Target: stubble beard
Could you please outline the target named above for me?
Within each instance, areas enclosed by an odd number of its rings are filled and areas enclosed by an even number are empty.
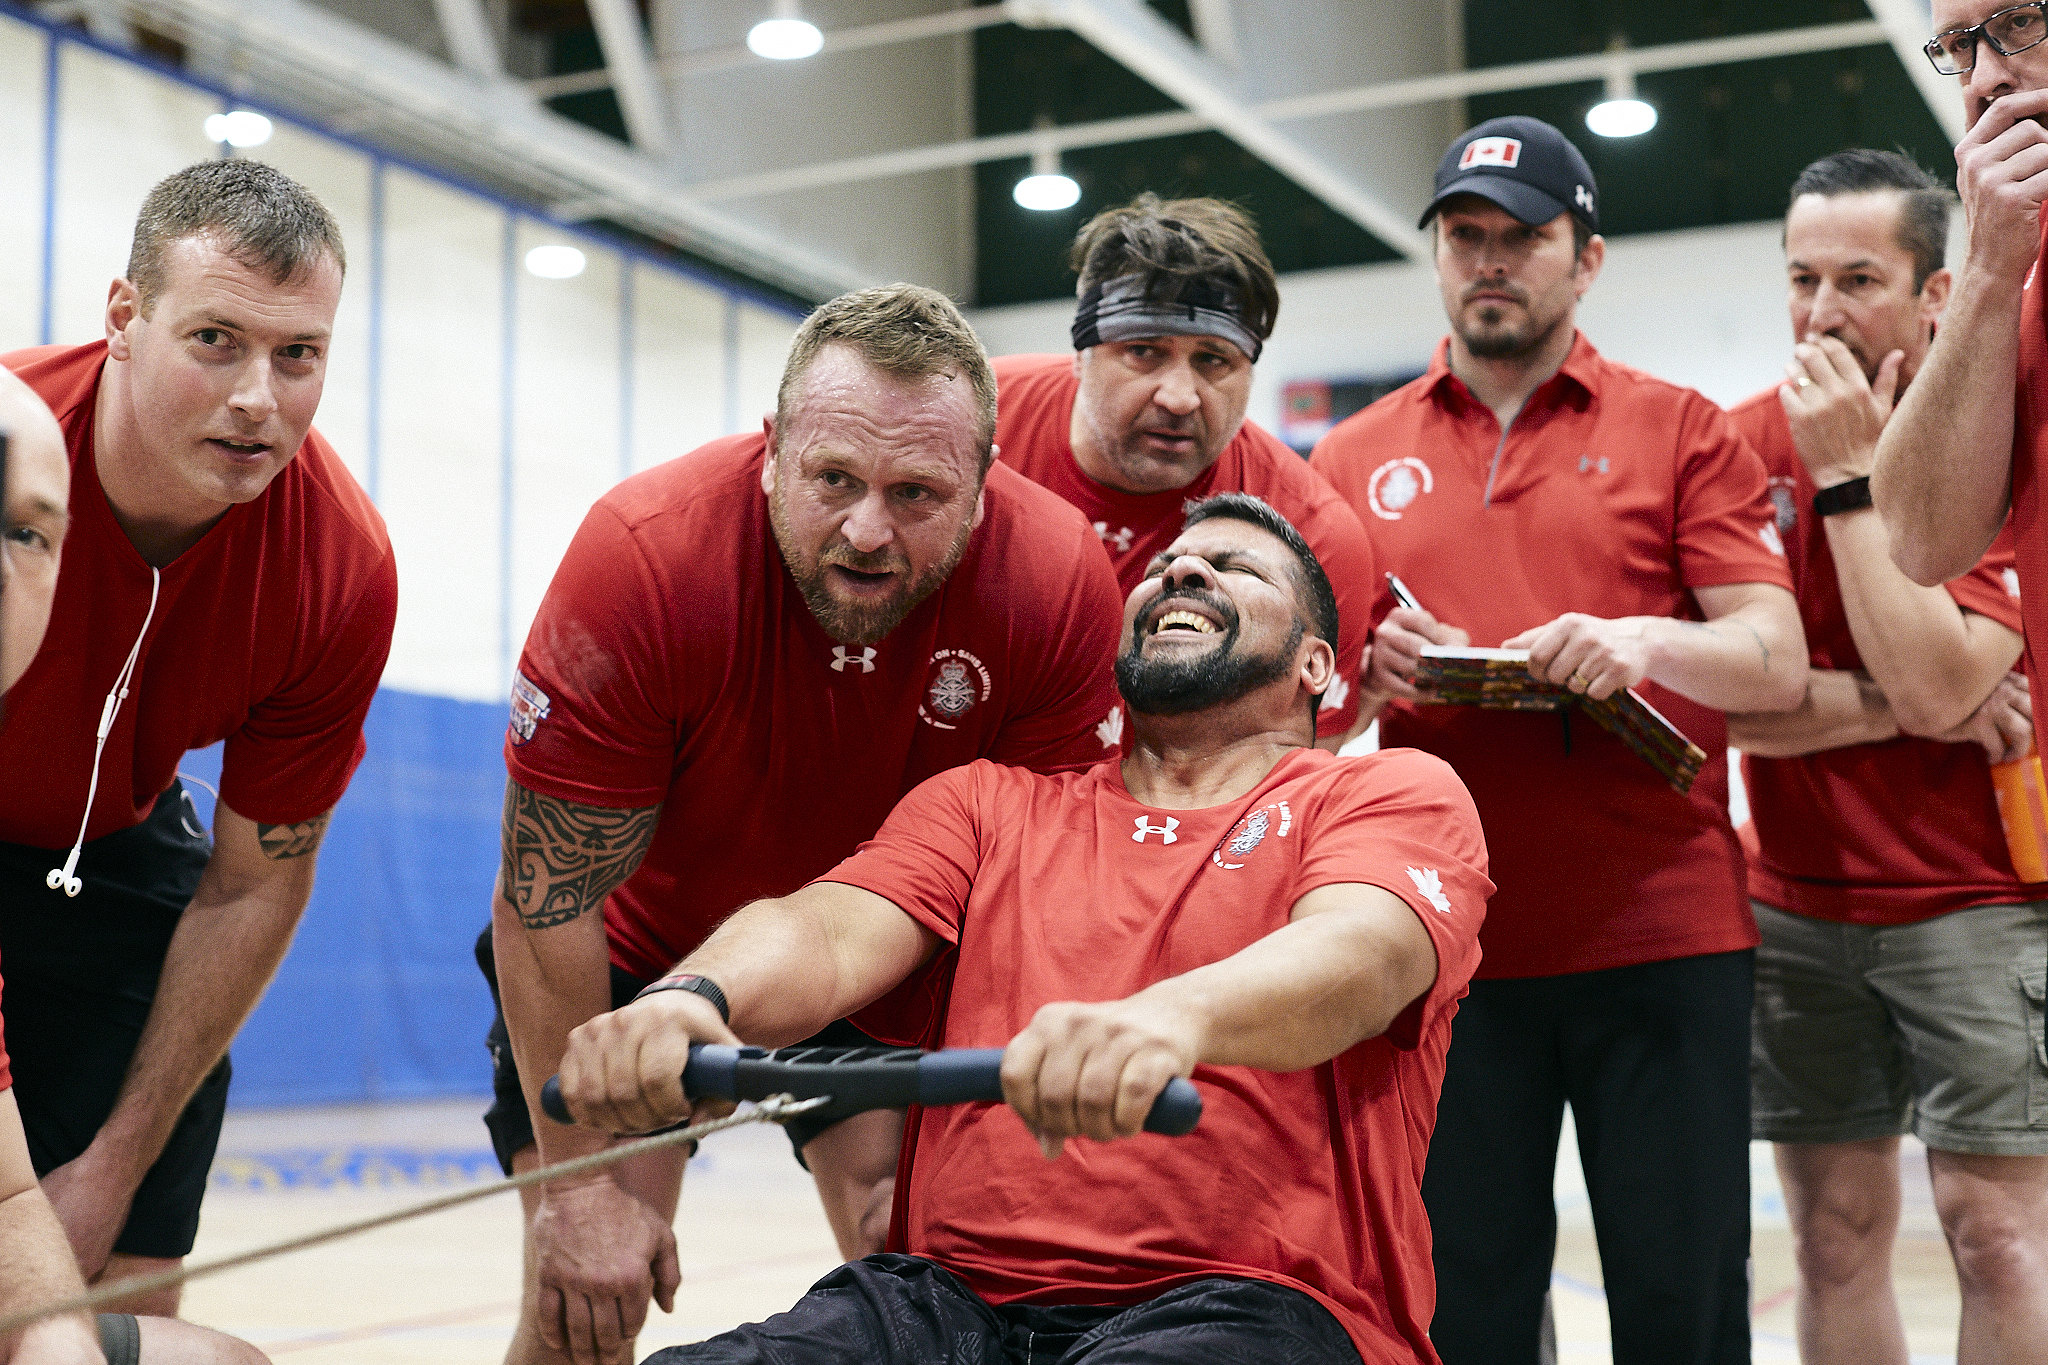
[[[972,515],[966,518],[946,554],[886,601],[870,605],[846,603],[832,594],[827,584],[827,571],[835,565],[869,573],[908,568],[908,561],[898,549],[862,555],[842,539],[817,554],[800,549],[789,521],[779,478],[769,494],[771,525],[784,563],[809,611],[829,637],[841,644],[863,647],[879,643],[946,581],[964,556],[975,524]]]

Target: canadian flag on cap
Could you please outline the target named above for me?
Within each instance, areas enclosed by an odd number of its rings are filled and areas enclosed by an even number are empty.
[[[1522,145],[1520,139],[1492,136],[1475,139],[1467,145],[1460,158],[1459,169],[1467,169],[1477,166],[1495,166],[1509,168],[1517,166]]]

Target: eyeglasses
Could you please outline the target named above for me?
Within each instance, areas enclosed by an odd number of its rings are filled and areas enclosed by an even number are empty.
[[[1951,76],[1964,74],[1974,69],[1980,37],[2002,55],[2012,56],[2032,48],[2048,38],[2048,18],[2044,18],[2044,10],[2048,10],[2048,0],[2035,3],[2020,4],[1998,11],[1976,26],[1953,29],[1938,35],[1924,45],[1924,51],[1938,73]]]

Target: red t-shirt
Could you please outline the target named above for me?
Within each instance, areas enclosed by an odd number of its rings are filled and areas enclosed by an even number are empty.
[[[5,1048],[4,1031],[4,1019],[0,1019],[0,1090],[5,1090],[11,1088],[11,1068]]]
[[[981,757],[1043,769],[1092,762],[1115,745],[1105,721],[1116,699],[1111,671],[1122,619],[1115,583],[1089,529],[1072,509],[1005,468],[989,470],[984,516],[954,574],[875,647],[836,645],[805,605],[779,554],[759,480],[766,444],[760,433],[722,439],[620,483],[588,513],[539,608],[521,659],[504,757],[513,778],[530,789],[566,801],[616,808],[664,807],[646,859],[606,903],[612,962],[641,978],[659,977],[741,904],[790,892],[829,869],[875,831],[898,800],[925,778]]]
[[[2048,447],[2048,281],[2043,280],[2043,265],[2048,262],[2048,214],[2043,214],[2043,251],[2026,278],[2022,291],[2011,472],[2011,508],[2005,534],[2011,537],[2020,582],[2027,676],[2031,679],[2048,678],[2041,665],[2048,661],[2048,610],[2048,522],[2045,518],[2041,465]]]
[[[1972,905],[2017,902],[2048,895],[2048,887],[2028,887],[2013,872],[1983,751],[1977,746],[1902,736],[1883,743],[1847,746],[1793,758],[1744,757],[1744,777],[1758,841],[1749,865],[1749,894],[1766,904],[1814,917],[1851,923],[1894,924],[1913,922]],[[1836,567],[1822,520],[1811,512],[1815,487],[1798,454],[1775,386],[1731,410],[1731,421],[1765,461],[1795,583],[1813,668],[1853,671],[1862,667],[1842,601]],[[2004,532],[1974,569],[1946,586],[1959,605],[2017,631],[2022,628],[2017,576]]]
[[[1229,490],[1247,492],[1264,499],[1297,527],[1316,554],[1332,584],[1339,607],[1338,674],[1318,709],[1318,735],[1342,736],[1357,720],[1358,678],[1370,631],[1377,582],[1373,549],[1357,516],[1299,455],[1262,429],[1247,421],[1211,467],[1186,488],[1139,496],[1101,485],[1083,473],[1073,457],[1070,439],[1072,413],[1078,389],[1071,356],[1021,355],[994,361],[1000,387],[996,439],[1002,461],[1079,509],[1104,544],[1126,596],[1142,580],[1152,559],[1179,535],[1186,502]]]
[[[162,569],[159,596],[128,694],[106,744],[87,838],[96,838],[140,823],[173,779],[182,754],[225,739],[220,798],[243,817],[267,824],[298,823],[329,809],[340,799],[364,751],[362,726],[389,652],[397,598],[396,565],[381,517],[325,439],[310,431],[297,453],[257,499],[233,506],[198,542]],[[53,849],[70,846],[85,810],[101,709],[150,610],[151,571],[112,515],[93,458],[95,409],[106,346],[99,342],[72,348],[43,347],[0,357],[49,404],[64,432],[71,465],[70,520],[49,629],[34,661],[9,694],[0,742],[0,839]]]
[[[1046,1162],[1014,1113],[1000,1104],[911,1110],[891,1229],[891,1248],[937,1260],[988,1300],[1112,1304],[1143,1301],[1187,1280],[1223,1274],[1287,1285],[1313,1295],[1343,1322],[1367,1363],[1437,1361],[1425,1335],[1435,1303],[1429,1227],[1419,1190],[1454,1014],[1478,959],[1477,934],[1490,888],[1478,815],[1455,776],[1438,760],[1412,752],[1345,758],[1307,748],[1287,755],[1250,794],[1216,808],[1164,811],[1133,800],[1116,761],[1048,778],[980,762],[920,786],[860,852],[828,875],[885,897],[954,947],[950,991],[920,1039],[952,1047],[1002,1047],[1048,1002],[1120,1000],[1155,982],[1225,958],[1285,926],[1296,900],[1321,885],[1358,882],[1382,887],[1409,903],[1436,945],[1437,981],[1383,1036],[1360,1042],[1330,1062],[1288,1074],[1237,1067],[1197,1067],[1205,1114],[1192,1135],[1071,1143],[1059,1161]]]
[[[1558,373],[1534,391],[1504,440],[1495,416],[1448,370],[1446,341],[1426,375],[1338,425],[1317,448],[1312,462],[1371,525],[1380,564],[1401,577],[1425,608],[1487,648],[1572,610],[1605,618],[1646,615],[1701,619],[1692,588],[1752,582],[1791,587],[1760,462],[1706,397],[1602,358],[1581,334]],[[1638,692],[1710,756],[1688,796],[1676,793],[1653,769],[1588,718],[1421,704],[1391,703],[1381,717],[1382,744],[1417,746],[1446,758],[1471,790],[1485,823],[1497,892],[1488,915],[1480,977],[1530,977],[1596,970],[1744,948],[1758,941],[1746,898],[1741,851],[1727,817],[1726,717],[1651,683]]]

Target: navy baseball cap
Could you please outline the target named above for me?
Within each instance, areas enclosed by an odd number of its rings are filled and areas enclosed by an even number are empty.
[[[1436,172],[1433,199],[1417,225],[1424,228],[1448,198],[1456,194],[1473,193],[1494,202],[1524,224],[1539,225],[1569,211],[1593,232],[1598,233],[1597,186],[1589,166],[1577,147],[1551,124],[1529,116],[1508,116],[1488,120],[1459,137],[1446,152]]]

